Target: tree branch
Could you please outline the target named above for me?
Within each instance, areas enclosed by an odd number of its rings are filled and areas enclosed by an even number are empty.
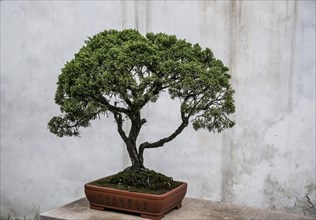
[[[119,133],[121,137],[124,141],[126,143],[128,142],[128,138],[125,133],[123,129],[123,123],[122,114],[120,113],[114,113],[113,111],[113,114],[117,124],[117,128]]]
[[[188,124],[189,122],[189,118],[192,116],[194,108],[197,106],[204,97],[202,98],[200,98],[188,114],[186,116],[184,111],[181,111],[181,116],[182,122],[179,126],[172,134],[167,137],[161,139],[157,141],[152,143],[146,142],[142,143],[139,147],[139,155],[142,162],[143,160],[143,154],[145,149],[152,148],[156,148],[161,147],[166,143],[171,141],[181,133]],[[199,94],[201,94],[209,88],[207,87],[208,88],[204,88],[200,93],[194,94],[188,94],[188,95],[184,97],[184,102],[183,100],[182,105],[186,103],[189,99],[194,97]],[[207,108],[213,103],[215,103],[212,101],[210,102],[209,102],[205,108]],[[163,88],[162,86],[161,84],[161,88]],[[150,88],[153,89],[153,87]],[[154,88],[157,89],[157,88],[158,87]],[[217,99],[219,97],[218,95]]]
[[[79,126],[81,122],[85,121],[86,120],[90,120],[90,119],[95,117],[103,111],[101,110],[98,111],[94,113],[91,113],[90,117],[87,117],[87,116],[77,119],[77,121],[71,125],[69,124],[67,124],[67,128],[74,128]]]
[[[123,113],[127,115],[130,115],[130,111],[128,109],[120,107],[114,106],[109,103],[107,99],[102,96],[97,96],[99,97],[95,97],[93,98],[97,100],[97,101],[102,103],[105,107],[107,107],[108,110],[114,113],[121,112],[119,113]]]
[[[149,92],[147,92],[142,96],[145,97],[144,101],[140,104],[141,108],[155,95],[160,94],[158,93],[164,89],[168,88],[170,86],[162,86],[164,85],[159,83],[154,82],[153,84],[148,91]],[[152,95],[150,94],[151,92],[152,94]]]
[[[142,162],[143,160],[143,153],[145,149],[150,148],[156,148],[161,147],[166,143],[171,141],[181,133],[188,124],[188,120],[189,118],[185,116],[184,112],[181,112],[182,123],[179,126],[172,134],[165,138],[163,138],[157,141],[152,143],[146,142],[142,143],[139,147],[139,155]]]
[[[139,112],[134,112],[133,117],[130,118],[131,122],[131,127],[130,132],[128,138],[135,142],[138,136],[142,125],[142,121],[140,116],[140,112],[138,111]]]
[[[222,100],[224,99],[221,96],[227,89],[220,92],[219,93],[216,98],[208,102],[203,108],[199,109],[199,111],[206,110],[213,104],[222,105],[221,103],[217,103]],[[192,116],[194,110],[196,110],[196,108],[205,97],[206,96],[202,96],[202,97],[198,99],[191,109],[191,110],[187,116],[188,118]],[[196,94],[190,94],[186,96],[183,102],[183,104],[187,102],[190,99],[188,98],[196,97],[194,96],[199,95],[206,91],[207,88]]]

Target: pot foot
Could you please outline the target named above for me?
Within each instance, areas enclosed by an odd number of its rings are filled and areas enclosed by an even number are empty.
[[[182,207],[182,203],[179,203],[176,207],[176,209],[180,209]]]
[[[104,211],[105,209],[105,208],[101,206],[91,205],[90,204],[90,208],[95,210]]]
[[[163,215],[158,215],[160,216],[155,215],[141,214],[141,217],[144,218],[155,220],[159,220],[163,218],[165,216]]]

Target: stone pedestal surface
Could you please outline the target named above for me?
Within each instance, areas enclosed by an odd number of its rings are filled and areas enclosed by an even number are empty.
[[[236,219],[240,220],[245,219],[255,219],[262,220],[264,219],[293,220],[314,219],[308,217],[289,214],[262,209],[224,203],[190,198],[185,198],[183,201],[182,208],[173,210],[166,214],[163,220],[178,220],[183,219],[200,220],[204,219],[211,220],[230,220]],[[63,206],[41,214],[41,220],[129,220],[144,219],[137,215],[113,210],[101,211],[93,210],[89,208],[89,204],[86,198],[83,198]]]

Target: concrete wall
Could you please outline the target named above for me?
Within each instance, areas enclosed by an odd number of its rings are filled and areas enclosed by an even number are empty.
[[[13,215],[19,217],[34,215],[38,206],[42,212],[84,196],[83,184],[93,179],[114,173],[129,165],[129,160],[111,117],[93,122],[92,127],[82,130],[81,138],[57,138],[46,129],[47,123],[52,116],[59,114],[59,108],[53,101],[58,75],[65,62],[71,59],[87,37],[106,29],[138,28],[141,32],[165,32],[212,49],[215,55],[230,67],[236,102],[236,113],[231,117],[237,122],[235,127],[220,134],[214,134],[203,131],[194,132],[192,128],[188,128],[173,142],[160,149],[145,151],[146,166],[189,183],[188,196],[212,200],[308,214],[312,213],[306,194],[315,205],[315,6],[315,1],[122,1],[77,1],[1,1],[1,216]],[[155,140],[168,134],[176,128],[179,122],[178,103],[170,101],[168,96],[163,95],[157,103],[147,105],[143,112],[149,124],[141,133],[140,140]]]

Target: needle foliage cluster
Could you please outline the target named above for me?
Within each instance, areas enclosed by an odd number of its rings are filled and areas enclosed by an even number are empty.
[[[227,68],[220,60],[215,58],[210,48],[203,49],[199,44],[192,44],[175,36],[162,33],[148,33],[144,36],[136,30],[128,29],[123,31],[113,30],[107,30],[90,37],[82,48],[75,54],[74,58],[65,64],[58,79],[55,101],[60,107],[61,115],[52,118],[48,124],[50,131],[59,136],[79,136],[79,127],[89,127],[91,121],[103,115],[113,114],[118,125],[123,122],[125,117],[132,121],[139,116],[140,110],[149,102],[155,102],[162,91],[168,91],[172,99],[178,98],[181,102],[180,114],[185,127],[191,121],[195,130],[203,128],[213,132],[220,132],[235,125],[227,116],[235,111],[233,96],[234,91],[229,82],[230,76]],[[146,123],[146,119],[141,118],[140,125]]]

